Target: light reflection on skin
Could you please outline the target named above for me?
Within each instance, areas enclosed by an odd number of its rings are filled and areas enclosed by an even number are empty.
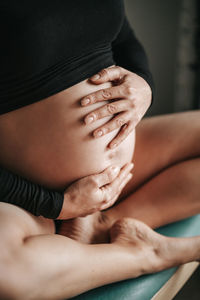
[[[83,97],[99,89],[110,87],[112,83],[106,83],[99,85],[95,85],[85,80],[61,92],[46,99],[27,106],[4,115],[0,116],[0,133],[1,143],[0,164],[35,182],[51,188],[64,188],[73,181],[91,174],[100,172],[112,164],[117,164],[121,166],[131,160],[133,154],[134,142],[134,132],[128,136],[122,144],[113,150],[106,148],[109,143],[117,133],[119,129],[97,139],[92,137],[92,132],[101,125],[106,123],[111,117],[107,117],[87,125],[83,122],[85,116],[96,108],[105,104],[105,102],[100,102],[87,107],[81,107],[80,102]]]

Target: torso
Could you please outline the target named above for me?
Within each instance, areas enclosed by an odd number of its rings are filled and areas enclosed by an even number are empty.
[[[106,147],[116,134],[118,130],[108,134],[103,137],[96,139],[92,138],[92,131],[102,124],[107,122],[109,118],[105,118],[96,122],[90,126],[83,123],[83,118],[88,112],[92,111],[97,107],[105,104],[105,101],[86,107],[81,107],[80,102],[81,98],[97,90],[111,86],[110,82],[99,85],[90,84],[88,80],[85,80],[65,90],[46,99],[5,114],[0,116],[0,164],[5,167],[35,182],[51,188],[62,189],[72,182],[82,177],[102,171],[111,164],[117,164],[122,165],[131,160],[133,153],[135,141],[135,132],[131,133],[120,146],[112,150]]]
[[[98,139],[94,139],[91,135],[92,131],[100,125],[106,122],[108,118],[99,121],[87,126],[83,124],[83,118],[88,112],[105,103],[99,103],[86,108],[80,107],[80,99],[94,91],[111,85],[108,83],[96,86],[91,84],[85,79],[102,68],[107,67],[113,63],[112,41],[116,41],[122,27],[124,18],[124,8],[123,1],[86,1],[62,1],[58,3],[54,1],[43,1],[39,3],[32,1],[17,4],[6,2],[1,6],[2,42],[0,49],[2,59],[0,79],[4,83],[1,87],[0,100],[1,113],[0,118],[0,165],[5,167],[35,182],[51,188],[63,188],[78,178],[101,171],[111,164],[122,164],[131,160],[134,144],[134,132],[120,146],[113,150],[107,148],[108,144],[116,134],[118,130]],[[48,98],[39,101],[43,97]]]

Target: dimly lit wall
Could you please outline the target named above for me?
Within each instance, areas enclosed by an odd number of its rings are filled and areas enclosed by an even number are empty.
[[[148,55],[150,65],[154,78],[156,86],[156,92],[153,106],[151,108],[148,114],[160,114],[174,112],[174,107],[173,103],[175,95],[176,70],[177,52],[178,39],[179,17],[180,9],[182,0],[125,0],[125,5],[128,18],[137,36],[142,43]]]

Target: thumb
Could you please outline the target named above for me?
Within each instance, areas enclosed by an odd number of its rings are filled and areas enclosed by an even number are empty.
[[[106,168],[104,171],[98,174],[94,175],[92,175],[97,183],[99,188],[105,185],[110,183],[116,178],[120,171],[120,167],[116,166],[113,166]]]

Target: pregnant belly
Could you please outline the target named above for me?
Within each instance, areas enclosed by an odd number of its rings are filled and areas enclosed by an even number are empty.
[[[108,117],[89,125],[83,124],[83,119],[86,114],[98,107],[105,104],[106,101],[94,104],[88,107],[81,107],[80,102],[81,98],[97,90],[111,86],[111,84],[107,83],[99,85],[92,85],[87,79],[57,94],[38,102],[0,116],[0,164],[9,169],[32,181],[43,185],[50,188],[63,189],[72,182],[80,178],[103,170],[112,164],[117,164],[121,166],[132,159],[135,141],[135,133],[130,134],[120,146],[112,150],[107,147],[108,144],[118,132],[117,130],[102,137],[97,139],[92,138],[92,132],[102,124],[106,123],[109,119]]]

